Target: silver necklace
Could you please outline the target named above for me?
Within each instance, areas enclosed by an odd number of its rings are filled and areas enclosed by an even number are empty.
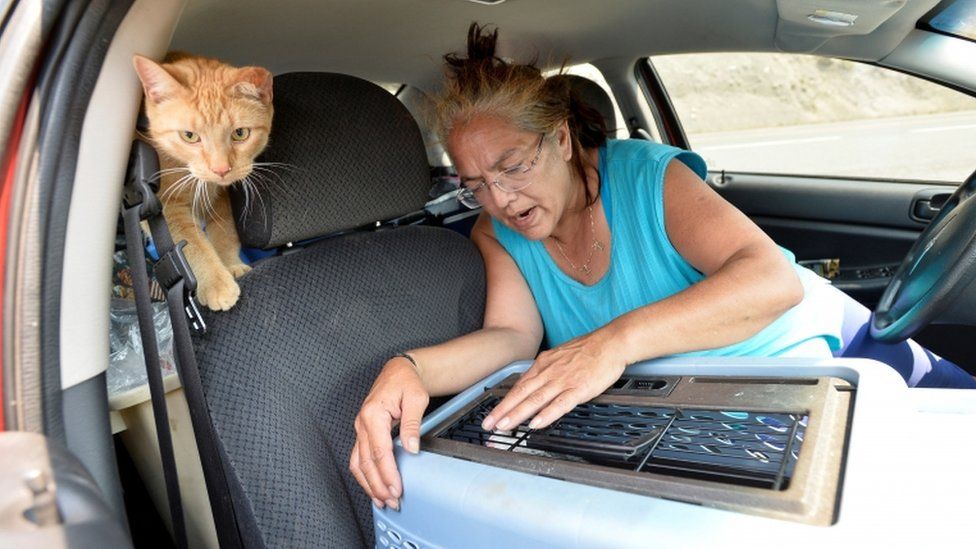
[[[592,206],[587,206],[589,217],[592,239],[593,239],[586,259],[581,265],[577,266],[568,256],[565,252],[558,239],[551,237],[555,244],[557,249],[573,270],[581,273],[585,276],[589,276],[592,271],[590,264],[594,256],[595,252],[604,250],[604,245],[596,238],[595,223],[592,210]]]

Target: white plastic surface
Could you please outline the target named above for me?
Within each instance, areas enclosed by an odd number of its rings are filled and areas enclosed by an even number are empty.
[[[123,180],[142,94],[131,60],[134,53],[151,56],[162,55],[168,47],[173,30],[184,4],[183,0],[138,0],[131,7],[121,24],[109,48],[87,110],[81,134],[78,159],[65,239],[62,281],[60,330],[61,385],[66,389],[106,371],[108,362],[109,300],[112,272],[111,262]]]
[[[937,81],[947,81],[963,89],[976,90],[976,42],[920,30],[914,30],[887,56],[881,60],[881,64],[905,70],[911,73],[930,76]]]

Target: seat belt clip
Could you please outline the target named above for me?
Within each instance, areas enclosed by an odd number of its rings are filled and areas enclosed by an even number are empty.
[[[192,294],[186,293],[184,300],[184,310],[187,316],[191,326],[195,331],[201,334],[206,333],[207,327],[196,302]]]
[[[183,307],[192,328],[201,334],[206,332],[206,324],[195,301],[193,294],[197,286],[197,282],[183,252],[186,241],[181,241],[175,245],[173,249],[162,255],[154,267],[154,274],[161,287],[167,292],[179,282],[183,280]]]
[[[162,212],[162,205],[156,194],[158,187],[158,181],[154,177],[159,171],[158,157],[154,149],[146,143],[136,140],[133,145],[130,154],[123,191],[123,204],[125,208],[139,207],[139,216],[141,220],[146,220]]]

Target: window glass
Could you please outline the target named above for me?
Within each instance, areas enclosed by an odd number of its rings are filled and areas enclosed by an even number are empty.
[[[976,98],[921,79],[871,65],[835,59],[802,55],[758,53],[720,53],[659,56],[651,59],[666,88],[692,148],[704,157],[712,171],[724,170],[741,172],[960,182],[976,167]]]
[[[930,28],[943,33],[976,41],[976,0],[955,0],[953,1],[944,1],[937,6],[928,17],[924,18],[921,23],[922,28]]]

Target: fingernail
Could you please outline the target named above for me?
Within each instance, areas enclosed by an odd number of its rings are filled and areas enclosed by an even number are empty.
[[[487,431],[491,431],[493,427],[493,422],[488,419],[485,419],[481,425],[483,430]]]
[[[396,511],[399,511],[399,504],[398,500],[390,499],[386,501],[387,506]]]
[[[384,508],[384,502],[376,498],[372,498],[373,504],[377,507],[381,509]]]
[[[400,489],[393,485],[389,485],[391,486],[388,486],[389,490],[393,497],[398,499],[401,495]]]
[[[530,422],[528,426],[530,429],[534,429],[538,427],[542,422],[541,421],[538,417],[534,417]]]
[[[497,423],[496,428],[502,430],[503,430],[507,429],[510,423],[510,419],[506,417],[502,419]]]
[[[407,448],[408,452],[415,454],[419,453],[419,439],[415,437],[412,437],[407,440]]]

